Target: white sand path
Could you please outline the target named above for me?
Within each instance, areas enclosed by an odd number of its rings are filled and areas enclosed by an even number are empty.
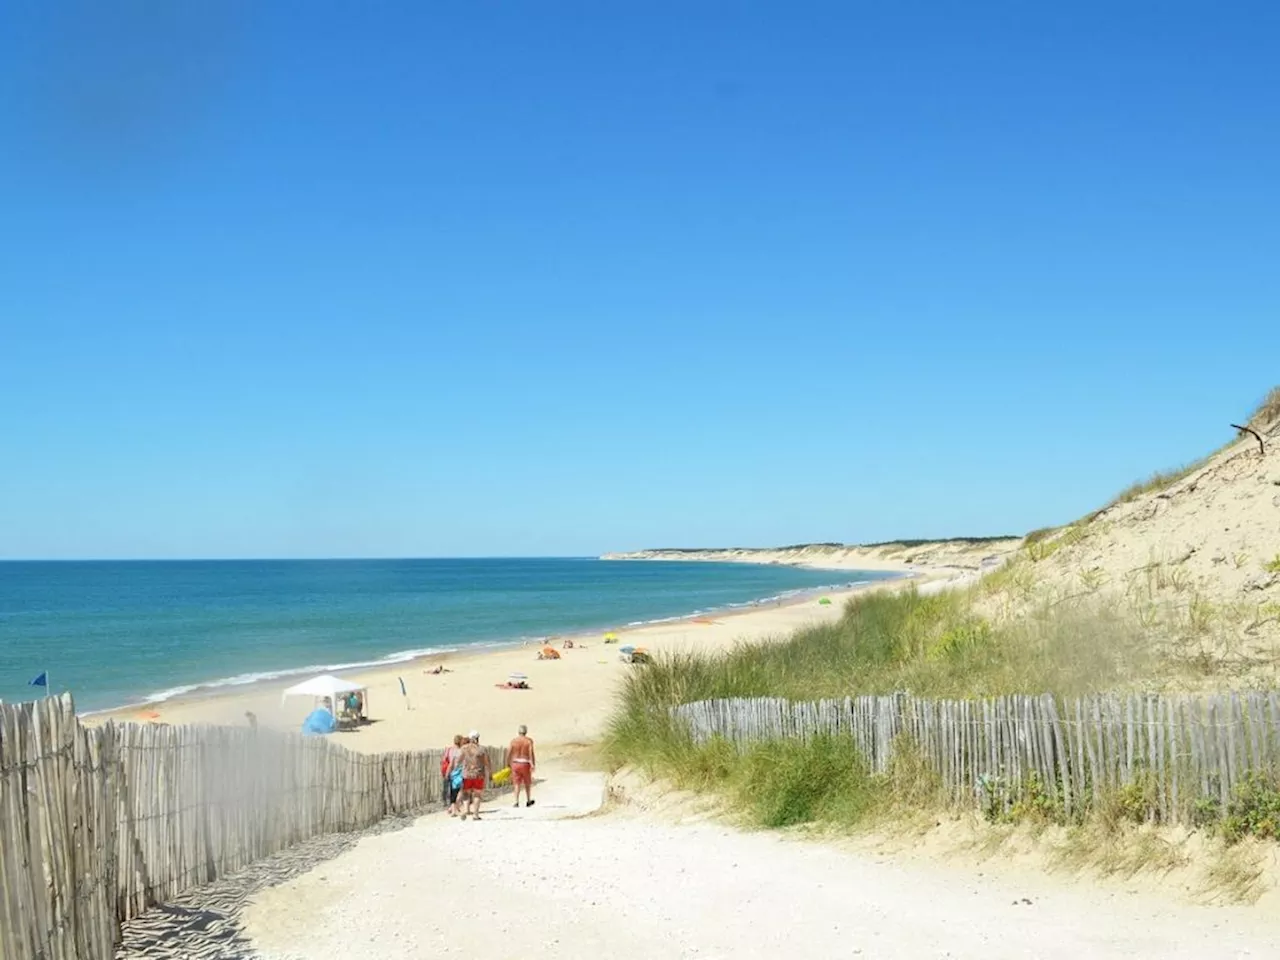
[[[986,877],[969,867],[904,863],[765,833],[745,833],[714,823],[675,825],[623,812],[581,817],[599,804],[604,782],[598,775],[554,772],[539,788],[535,809],[513,811],[504,797],[490,804],[483,823],[460,823],[438,814],[425,817],[407,831],[366,838],[351,852],[261,896],[246,915],[248,933],[267,960],[357,955],[388,960],[429,957],[542,958],[749,958],[862,956],[880,958],[1163,958],[1258,958],[1280,956],[1280,923],[1245,908],[1190,907],[1139,895],[1057,885],[1051,878]]]

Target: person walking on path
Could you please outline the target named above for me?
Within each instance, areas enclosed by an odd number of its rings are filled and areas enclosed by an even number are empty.
[[[478,732],[473,730],[469,735],[468,741],[462,746],[460,760],[463,779],[462,784],[462,813],[460,819],[465,821],[469,815],[479,821],[482,794],[490,774],[490,762],[486,752],[479,742],[480,736]]]
[[[536,759],[533,740],[527,736],[527,726],[522,724],[518,728],[518,735],[511,742],[507,750],[505,764],[511,771],[511,779],[514,787],[515,801],[514,806],[518,808],[520,804],[520,793],[523,786],[527,808],[535,805],[531,794],[533,773],[536,763]]]
[[[443,788],[442,795],[444,799],[445,807],[450,816],[456,816],[458,812],[458,799],[461,792],[460,786],[454,787],[455,780],[454,773],[461,761],[461,749],[464,743],[464,739],[460,733],[454,736],[452,744],[447,746],[441,764],[441,770],[443,781]]]

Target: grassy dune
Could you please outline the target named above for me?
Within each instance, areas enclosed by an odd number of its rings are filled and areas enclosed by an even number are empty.
[[[1095,691],[1273,684],[1280,652],[1258,646],[1280,615],[1272,598],[1280,568],[1280,546],[1243,527],[1257,541],[1251,553],[1204,545],[1209,534],[1186,524],[1202,512],[1198,498],[1248,497],[1248,518],[1271,508],[1271,462],[1235,443],[1188,467],[1163,473],[1126,490],[1105,509],[1066,527],[1029,533],[1016,555],[972,589],[922,596],[913,589],[869,594],[852,600],[837,623],[805,629],[775,642],[745,643],[727,654],[670,656],[630,675],[603,747],[614,766],[631,765],[686,788],[714,792],[749,822],[770,828],[808,823],[848,827],[881,817],[936,810],[942,801],[937,785],[906,743],[888,774],[871,776],[848,740],[767,743],[740,754],[722,742],[698,746],[668,719],[670,706],[711,698],[771,696],[802,700],[904,691],[920,697],[967,697],[1048,692],[1066,697]],[[1138,830],[1146,807],[1137,783],[1067,824],[1061,811],[1033,797],[1002,818],[1070,830],[1070,839],[1060,849],[1062,861],[1112,872],[1171,867],[1169,845],[1142,832],[1121,843],[1123,832]],[[1201,824],[1229,841],[1280,834],[1280,782],[1265,773],[1251,779],[1228,806]],[[1177,556],[1131,558],[1133,544],[1170,535],[1160,524],[1170,510],[1181,510],[1177,534],[1186,545]],[[1211,868],[1234,879],[1213,881],[1236,896],[1257,886],[1241,882],[1241,854],[1224,849]],[[1280,395],[1274,389],[1248,422],[1266,436],[1280,434]]]
[[[629,676],[605,743],[606,754],[615,765],[633,764],[690,788],[721,790],[759,824],[776,826],[816,820],[852,824],[872,812],[906,801],[934,799],[920,768],[910,763],[885,778],[872,778],[853,756],[851,744],[821,738],[803,747],[794,743],[761,745],[740,758],[725,743],[698,747],[667,719],[670,706],[711,698],[775,696],[798,700],[907,690],[918,696],[957,697],[1040,691],[1071,695],[1125,685],[1150,669],[1136,625],[1105,605],[997,624],[975,611],[976,592],[950,592],[924,596],[910,589],[864,595],[851,601],[838,622],[802,630],[782,642],[745,643],[723,657],[684,654],[662,658]]]

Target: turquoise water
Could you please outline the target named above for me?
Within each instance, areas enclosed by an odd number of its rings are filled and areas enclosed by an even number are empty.
[[[604,561],[590,559],[471,559],[463,560],[0,563],[0,698],[11,703],[43,693],[26,683],[46,669],[54,691],[72,690],[79,710],[93,710],[330,668],[397,662],[421,654],[653,621],[725,608],[805,590],[882,578],[884,574],[731,564]]]

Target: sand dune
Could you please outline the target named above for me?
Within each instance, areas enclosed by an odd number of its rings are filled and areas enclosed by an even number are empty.
[[[1147,630],[1154,644],[1169,644],[1173,653],[1225,663],[1244,671],[1274,671],[1280,658],[1280,417],[1256,425],[1269,442],[1264,456],[1252,435],[1230,444],[1175,479],[1155,484],[1028,545],[1017,558],[998,597],[1007,616],[1018,616],[1037,604],[1098,596],[1119,599]]]

